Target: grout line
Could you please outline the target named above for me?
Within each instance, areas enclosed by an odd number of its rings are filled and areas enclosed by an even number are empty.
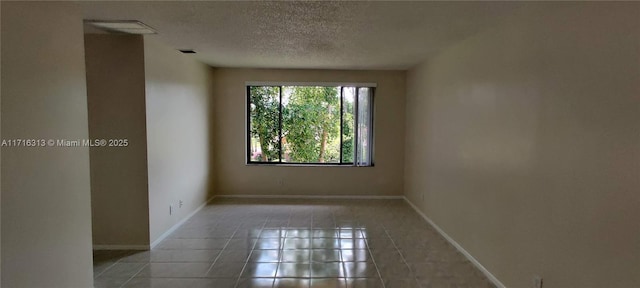
[[[346,284],[347,275],[346,262],[344,258],[343,252],[343,248],[341,246],[339,251],[341,263],[343,274],[343,279],[345,287],[346,287],[347,283]],[[338,237],[339,240],[341,238],[341,234],[339,234]],[[350,249],[354,251],[355,251],[355,248]],[[341,240],[340,243],[342,243]],[[339,229],[338,231],[340,231]]]
[[[368,241],[366,241],[367,246],[367,250],[368,252],[371,257],[373,264],[374,262],[374,267],[375,267],[378,274],[379,278],[382,283],[383,288],[386,288],[386,283],[385,283],[374,257],[372,251],[371,253],[371,248]],[[387,232],[386,231],[386,227],[383,225],[382,225],[384,230],[388,237],[389,237]]]
[[[262,225],[260,232],[261,233],[257,235],[258,237],[252,246],[251,250],[245,261],[245,263],[239,274],[235,284],[234,287],[237,287],[239,284],[243,274],[248,264],[257,244],[260,239],[261,234],[263,233],[267,223],[271,217],[267,217]],[[241,226],[238,226],[238,230],[239,228]],[[277,272],[277,267],[276,269],[276,274]],[[235,231],[234,234],[235,236]],[[273,287],[273,282],[272,285]]]
[[[385,232],[391,241],[397,253],[400,254],[402,260],[406,267],[410,269],[409,270],[413,276],[414,280],[419,287],[423,286],[418,282],[417,275],[416,275],[409,265],[404,256],[399,249],[397,245],[385,227]]]
[[[312,268],[313,268],[312,263],[313,263],[312,258],[313,244],[312,231],[314,231],[310,229],[310,233],[309,238],[306,238],[307,239],[309,246],[309,250],[308,248],[309,253],[308,257],[309,261],[309,265],[308,268],[309,272],[308,281],[309,281],[307,287],[309,287],[311,286]],[[289,218],[289,224],[290,222],[291,218],[290,220]],[[300,238],[300,239],[304,239],[304,238]],[[275,283],[274,281],[274,285],[275,287]]]
[[[120,259],[118,259],[118,260],[114,262],[97,275],[94,275],[94,280],[100,276],[106,272],[104,271],[106,271],[111,268],[117,263],[118,263]]]
[[[370,249],[369,245],[367,241],[367,250],[369,254],[370,255],[375,268],[376,268],[376,272],[378,273],[379,278],[382,283],[383,288],[386,288],[386,284],[385,284],[380,272],[380,271],[373,255],[371,252],[371,247]],[[386,229],[385,227],[385,231],[386,233]]]
[[[144,265],[135,273],[126,281],[119,287],[123,287],[139,274],[144,268],[150,265],[150,263],[147,263]]]
[[[115,264],[121,263],[125,263],[120,261],[125,257],[123,256],[119,256],[117,260],[115,261],[101,272],[96,275],[94,275],[94,280],[103,274],[108,270],[112,268]],[[125,251],[129,251],[127,250],[98,250],[101,251],[109,251],[109,253],[115,253],[116,251],[120,252]],[[138,252],[145,252],[141,250],[134,250]],[[129,256],[131,255],[126,255]],[[141,261],[140,263],[142,263]]]
[[[311,265],[312,260],[313,246],[314,234],[313,236],[314,230],[314,224],[315,214],[313,210],[311,211],[311,215],[310,232],[309,238],[310,243],[309,256],[308,254],[310,265]],[[311,266],[310,267],[310,272],[309,270],[310,275],[309,275],[311,278],[312,274],[311,276],[312,271],[311,270]],[[309,287],[311,284],[311,280],[309,280]]]
[[[272,287],[275,286],[275,282],[277,278],[278,272],[282,263],[280,260],[277,264],[275,273],[274,274],[272,285]],[[282,258],[282,254],[284,249],[284,239],[281,245],[279,245],[278,252],[279,254],[280,252],[279,260],[283,259]],[[285,232],[285,241],[286,239],[286,233],[288,232]],[[266,228],[266,223],[268,222],[265,222],[265,226]],[[287,224],[288,225],[289,221]]]
[[[216,257],[209,268],[206,272],[205,275],[209,275],[208,274],[211,270],[226,248],[237,232],[240,226],[241,225],[238,225],[223,247],[220,252]]]

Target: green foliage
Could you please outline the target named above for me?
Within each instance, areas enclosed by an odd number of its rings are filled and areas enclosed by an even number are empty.
[[[251,137],[257,139],[262,150],[262,154],[254,160],[265,161],[277,161],[279,157],[280,142],[279,135],[279,115],[280,105],[279,100],[280,88],[268,86],[250,86],[250,99],[251,103],[250,108],[251,124],[250,131]]]
[[[340,159],[340,146],[342,144],[343,162],[348,163],[352,162],[354,158],[354,108],[353,98],[349,101],[344,101],[343,128],[340,127],[340,87],[288,86],[282,87],[283,99],[282,108],[279,104],[280,87],[262,86],[251,86],[250,91],[250,115],[251,119],[250,133],[252,145],[257,144],[260,148],[254,147],[255,152],[250,158],[255,161],[279,161],[280,145],[284,145],[282,151],[283,162],[306,163],[338,163]],[[282,109],[282,144],[279,137],[280,109]],[[340,143],[340,131],[344,140]]]
[[[285,87],[285,91],[290,92],[288,102],[283,111],[283,135],[286,139],[285,153],[288,162],[300,162],[304,163],[315,162],[338,162],[340,146],[340,100],[338,88],[334,87],[299,87]]]

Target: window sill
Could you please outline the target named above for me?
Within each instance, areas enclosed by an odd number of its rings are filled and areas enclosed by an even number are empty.
[[[357,166],[350,164],[316,164],[309,164],[281,163],[245,163],[245,166],[267,166],[274,167],[272,166],[293,167],[345,167],[362,168],[373,167],[376,165],[364,166]]]

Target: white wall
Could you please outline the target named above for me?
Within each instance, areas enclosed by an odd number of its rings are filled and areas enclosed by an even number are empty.
[[[640,3],[529,3],[525,9],[500,26],[473,37],[447,50],[434,59],[411,70],[408,75],[405,193],[407,197],[508,287],[531,287],[533,274],[543,275],[545,288],[563,287],[640,287],[640,269],[640,166]]]
[[[3,146],[1,168],[2,184],[2,288],[53,287],[92,287],[91,219],[90,200],[89,149],[76,147],[11,148]],[[2,2],[2,88],[2,139],[34,138],[55,139],[88,139],[88,130],[82,20],[81,11],[72,3],[16,2]]]
[[[142,35],[85,34],[85,49],[89,118],[89,132],[91,139],[126,139],[129,144],[125,147],[94,147],[90,148],[93,245],[98,248],[121,246],[132,248],[143,248],[149,246],[149,201],[148,197],[145,101],[144,50]]]
[[[221,68],[214,71],[215,114],[215,152],[216,188],[217,194],[228,195],[236,194],[253,195],[322,195],[395,196],[401,195],[403,190],[404,120],[404,105],[405,73],[401,71],[368,71],[322,70],[254,69],[229,69]],[[323,82],[378,83],[375,93],[375,140],[375,167],[328,166],[280,166],[246,165],[246,81],[297,82]]]
[[[196,61],[188,55],[183,54],[160,43],[152,36],[145,36],[144,51],[146,87],[147,136],[150,238],[152,243],[165,232],[200,206],[210,197],[211,184],[210,153],[211,145],[210,120],[210,68]],[[173,215],[169,215],[169,207],[172,203],[175,209]],[[178,206],[180,199],[184,204],[183,208]]]

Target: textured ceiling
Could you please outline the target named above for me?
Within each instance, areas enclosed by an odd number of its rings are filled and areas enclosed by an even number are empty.
[[[518,4],[503,2],[213,2],[180,1],[176,2],[82,2],[85,19],[116,20],[139,20],[156,29],[159,33],[155,37],[176,49],[195,49],[198,53],[193,56],[210,65],[220,67],[359,69],[407,69],[427,59],[442,49],[461,41],[494,24],[513,11]]]

